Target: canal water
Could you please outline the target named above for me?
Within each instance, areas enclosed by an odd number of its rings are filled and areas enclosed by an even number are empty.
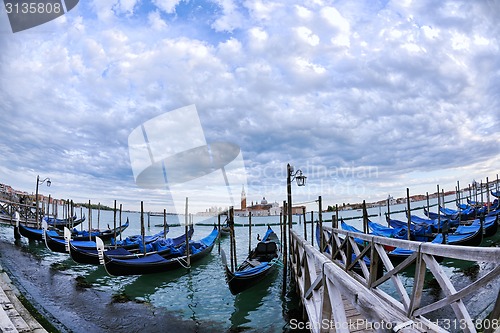
[[[96,290],[108,291],[137,302],[146,302],[159,311],[166,311],[185,320],[191,321],[208,331],[245,332],[261,331],[266,332],[284,332],[290,329],[289,321],[293,318],[299,318],[302,311],[293,292],[289,292],[285,297],[281,296],[283,278],[281,270],[270,276],[262,283],[254,288],[235,296],[230,293],[226,283],[218,247],[229,254],[229,238],[225,237],[215,246],[211,255],[194,264],[190,271],[181,268],[171,272],[144,276],[116,277],[109,276],[102,267],[74,263],[68,255],[53,253],[47,250],[42,244],[30,243],[23,239],[20,244],[53,267],[64,267],[60,273],[82,278]],[[444,261],[443,265],[445,270],[459,285],[464,286],[474,281],[489,269],[484,264],[452,261]],[[474,318],[485,318],[491,310],[496,296],[491,290],[498,290],[498,281],[481,294],[474,295],[467,302]],[[263,236],[267,228],[264,224],[279,224],[279,215],[268,217],[253,217],[251,242],[254,246],[257,241],[257,235]],[[249,231],[247,227],[235,227],[238,263],[242,261],[248,253],[249,245]],[[130,225],[123,236],[140,234],[140,214],[135,212],[123,212],[122,221],[129,219]],[[426,292],[423,302],[438,298],[441,291],[434,281],[430,280],[426,282]],[[199,239],[209,234],[213,227],[208,225],[200,225],[196,224],[201,217],[194,216],[195,232],[192,239]],[[349,218],[361,216],[361,211],[345,211],[340,214],[353,226],[362,229],[361,220]],[[162,230],[163,217],[151,216],[150,227],[145,229],[147,234],[153,234]],[[376,208],[368,209],[371,220],[385,224],[384,208]],[[113,211],[100,211],[100,226],[113,225]],[[2,241],[13,241],[12,227],[1,226],[0,233]],[[413,283],[411,267],[403,276],[403,282],[410,293]],[[294,215],[294,229],[303,236],[304,230],[302,218]],[[453,317],[450,309],[429,316],[434,320]],[[184,226],[171,226],[168,236],[175,237],[184,233]],[[484,240],[482,246],[500,246],[500,236]],[[248,224],[248,218],[235,217],[235,224]],[[396,291],[389,285],[383,290],[394,295]],[[404,213],[395,213],[392,217],[404,220]],[[97,225],[97,212],[93,211],[93,227]],[[404,209],[403,205],[391,207],[391,212]],[[332,213],[323,213],[323,219],[331,219]],[[306,230],[310,241],[311,227],[308,223]],[[272,225],[277,234],[280,234],[279,225]],[[426,203],[412,203],[412,208]],[[212,218],[208,223],[216,223],[216,219]],[[317,212],[313,212],[315,221],[318,216]],[[312,215],[308,212],[307,221]],[[422,216],[421,211],[414,213]],[[84,228],[89,227],[85,221]]]

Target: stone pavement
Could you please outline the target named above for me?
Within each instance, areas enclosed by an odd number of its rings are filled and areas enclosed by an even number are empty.
[[[18,298],[20,293],[12,283],[10,279],[1,266],[0,267],[0,332],[24,332],[45,333],[47,332],[37,321],[25,307]]]

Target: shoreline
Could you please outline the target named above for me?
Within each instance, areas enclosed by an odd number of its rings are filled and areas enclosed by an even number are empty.
[[[169,330],[185,332],[196,332],[201,330],[205,332],[221,332],[209,320],[205,321],[206,326],[199,322],[187,321],[170,313],[165,309],[155,307],[147,303],[140,303],[132,301],[123,302],[115,301],[112,292],[96,290],[92,288],[84,288],[78,285],[77,279],[72,276],[56,270],[42,260],[37,258],[20,246],[5,240],[0,240],[0,264],[7,276],[25,299],[59,332],[85,333],[114,332],[122,331],[133,332],[165,332],[166,328]]]

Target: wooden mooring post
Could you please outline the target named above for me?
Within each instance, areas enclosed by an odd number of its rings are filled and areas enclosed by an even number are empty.
[[[320,246],[319,245],[320,252],[323,252],[324,244],[324,236],[322,231],[323,229],[322,210],[322,198],[320,195],[318,198],[318,211],[319,217],[318,215],[319,220],[320,236],[319,242]]]
[[[304,237],[306,241],[307,239],[307,227],[306,214],[306,210],[305,206],[303,207],[302,208],[302,215],[303,223],[303,227]]]
[[[408,229],[407,235],[407,239],[410,240],[411,240],[411,216],[410,203],[410,199],[409,188],[406,189],[407,195],[407,231]]]
[[[252,214],[250,211],[249,214],[248,218],[249,224],[249,233],[248,248],[248,252],[249,256],[252,250],[251,243],[252,243],[251,239],[252,241]]]
[[[283,245],[283,270],[282,291],[282,296],[285,296],[287,291],[287,281],[288,255],[287,234],[288,233],[287,222],[287,214],[283,213],[285,214],[282,214],[283,218],[283,235],[282,239]],[[283,201],[283,211],[287,213],[287,205],[286,201]]]

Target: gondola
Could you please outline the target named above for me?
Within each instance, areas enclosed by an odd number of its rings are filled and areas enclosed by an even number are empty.
[[[272,272],[274,271],[281,257],[281,253],[279,245],[279,239],[270,226],[269,225],[266,233],[262,239],[251,252],[247,258],[232,273],[227,264],[227,259],[223,249],[221,252],[223,264],[225,268],[226,280],[229,286],[231,293],[235,295],[255,285],[262,280]]]
[[[384,226],[380,224],[373,222],[369,220],[368,223],[368,227],[372,230],[371,234],[375,235],[380,236],[399,239],[406,239],[408,238],[407,233],[408,235],[407,228],[401,227],[397,228]]]
[[[227,225],[223,225],[225,226],[221,226],[221,237],[227,236],[230,235],[230,227]]]
[[[440,207],[440,212],[444,214],[446,217],[453,218],[460,218],[461,221],[466,221],[475,219],[478,216],[483,212],[484,207],[481,207],[477,209],[473,207],[468,207],[467,209],[461,210],[455,210],[448,208]]]
[[[459,226],[459,222],[461,222],[457,219],[453,220],[445,217],[446,216],[441,216],[439,220],[438,219],[424,218],[414,215],[410,215],[411,222],[417,225],[423,224],[426,225],[430,225],[431,227],[432,232],[437,233],[441,231],[446,227],[451,228],[455,228]]]
[[[185,254],[185,250],[186,244],[179,247],[175,254],[165,257],[155,253],[143,257],[127,259],[117,259],[109,257],[104,250],[104,243],[98,237],[96,241],[99,254],[100,261],[104,266],[109,275],[117,276],[149,274],[160,273],[172,270],[181,267],[187,267],[187,258]],[[214,228],[208,236],[198,241],[189,241],[189,250],[190,254],[189,259],[191,263],[201,259],[210,254],[215,243],[219,236],[219,231],[215,225]]]
[[[29,227],[20,223],[17,225],[20,235],[29,239],[30,240],[39,241],[43,241],[43,229]],[[47,230],[47,232],[50,236],[55,237],[62,237],[62,235],[60,231],[50,229],[52,230]]]
[[[66,253],[70,253],[70,248],[69,244],[72,243],[76,247],[82,249],[96,249],[96,242],[88,240],[71,240],[71,233],[68,228],[64,228],[64,237],[53,237],[46,231],[44,240],[47,248],[54,252]],[[143,243],[138,241],[136,242],[130,242],[120,247],[126,250],[138,249],[139,251],[142,244]],[[164,232],[162,231],[154,235],[149,236],[145,236],[145,243],[148,244],[156,240],[161,237],[164,237]],[[47,226],[45,220],[42,224],[42,229]],[[133,237],[139,239],[138,235]]]
[[[140,235],[135,235],[129,236],[122,240],[116,240],[112,237],[110,243],[111,246],[120,247],[128,250],[137,248],[142,246],[143,242],[142,236]],[[165,237],[164,232],[165,231],[161,231],[153,235],[145,236],[144,239],[144,243],[147,244],[153,242],[159,238]],[[165,233],[169,233],[169,228],[167,228]],[[93,244],[92,248],[95,248],[95,244]]]
[[[30,240],[43,241],[43,228],[36,228],[28,227],[22,224],[17,225],[20,234]],[[130,225],[127,219],[127,223],[115,229],[110,229],[102,231],[92,231],[92,237],[95,241],[96,236],[102,237],[107,240],[108,240],[115,235],[119,235],[123,231]],[[78,231],[74,228],[71,232],[71,239],[76,240],[84,241],[89,240],[88,231]],[[62,239],[63,238],[63,234],[62,230],[51,228],[46,231],[50,237]]]
[[[81,241],[91,240],[95,241],[95,238],[98,237],[102,239],[103,241],[107,241],[115,237],[120,235],[124,230],[128,228],[129,224],[129,220],[128,217],[126,223],[122,225],[112,229],[96,230],[91,230],[90,232],[87,230],[80,231],[75,228],[72,231],[72,240],[83,240]]]
[[[489,215],[479,218],[475,219],[472,223],[471,226],[475,227],[479,227],[481,223],[481,218],[483,218],[483,237],[490,237],[496,234],[498,230],[498,222],[499,218],[498,213],[495,215]]]
[[[437,219],[441,219],[458,220],[459,217],[458,214],[449,216],[443,215],[445,214],[440,214],[428,211],[425,207],[423,210],[423,211],[426,216],[430,219],[437,220]]]
[[[86,217],[84,216],[78,220],[76,215],[70,219],[66,218],[67,219],[60,219],[52,217],[45,216],[42,218],[42,222],[45,221],[48,225],[48,226],[63,230],[62,229],[65,227],[73,227],[77,226],[85,221]]]
[[[430,225],[422,224],[418,224],[410,223],[410,239],[416,241],[421,241],[425,242],[430,241],[435,237],[432,233],[432,228]],[[406,222],[394,219],[390,219],[389,217],[385,217],[388,223],[392,227],[398,229],[403,229],[408,230],[408,222]]]
[[[173,250],[177,248],[184,243],[186,239],[186,235],[184,234],[174,238],[166,238],[162,237],[157,239],[150,243],[146,244],[146,254],[139,248],[128,250],[121,247],[115,247],[111,246],[105,247],[106,255],[111,258],[120,259],[128,259],[156,253],[164,257],[167,257],[171,255]],[[95,242],[93,248],[83,248],[72,242],[69,243],[70,255],[75,262],[85,264],[99,265],[99,257]],[[188,232],[188,238],[191,239],[194,229],[190,228]]]

